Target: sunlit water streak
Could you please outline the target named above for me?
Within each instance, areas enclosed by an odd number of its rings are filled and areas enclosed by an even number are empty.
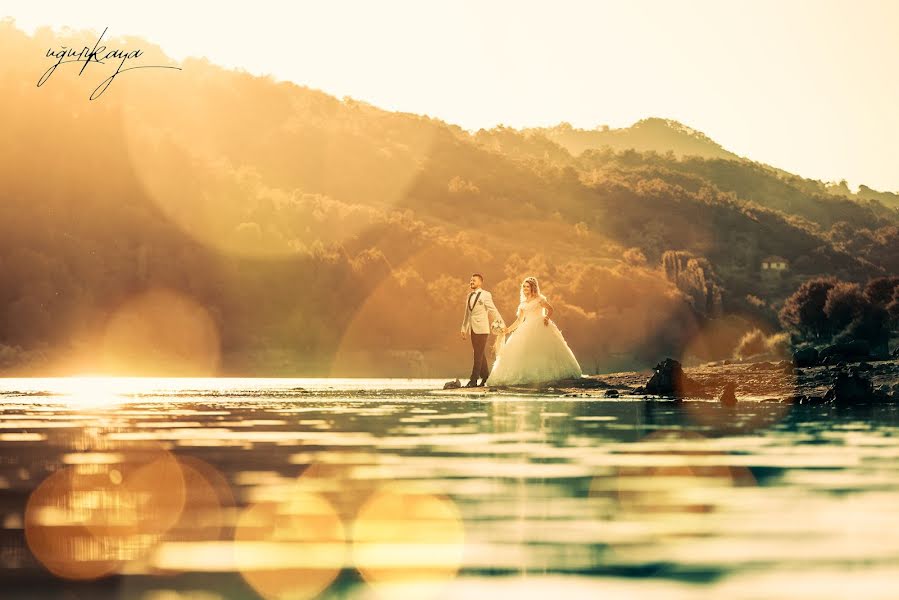
[[[0,380],[0,565],[6,598],[267,598],[290,592],[326,598],[515,597],[764,598],[896,597],[899,593],[899,454],[897,410],[886,406],[857,411],[744,403],[732,410],[709,403],[700,421],[686,405],[637,399],[434,395],[442,380],[61,378]],[[25,529],[32,528],[28,542],[57,576],[47,574],[26,545]],[[753,430],[733,430],[736,422],[768,423]],[[101,575],[92,583],[66,580]]]

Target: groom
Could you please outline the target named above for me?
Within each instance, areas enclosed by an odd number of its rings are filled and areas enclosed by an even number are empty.
[[[473,364],[470,379],[464,387],[480,387],[484,385],[489,375],[485,348],[487,340],[491,330],[489,316],[494,313],[499,321],[503,321],[492,300],[492,295],[487,291],[482,289],[483,277],[480,273],[473,273],[469,283],[470,291],[468,295],[461,330],[461,337],[463,341],[470,332],[473,351]],[[481,384],[477,383],[478,375],[482,379]]]

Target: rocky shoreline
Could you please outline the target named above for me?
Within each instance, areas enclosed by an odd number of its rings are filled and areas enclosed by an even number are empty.
[[[884,360],[841,361],[830,364],[799,367],[794,360],[745,362],[729,361],[696,367],[685,368],[676,360],[668,358],[658,364],[652,372],[628,372],[588,376],[574,380],[563,380],[541,385],[477,388],[454,388],[454,382],[447,383],[447,388],[458,393],[483,394],[491,393],[546,394],[574,397],[612,398],[625,396],[654,399],[718,401],[726,406],[748,401],[806,405],[825,404],[849,406],[870,404],[899,403],[899,360],[891,357]]]

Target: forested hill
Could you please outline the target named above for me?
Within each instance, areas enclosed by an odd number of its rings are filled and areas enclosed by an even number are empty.
[[[706,158],[737,159],[738,156],[726,150],[704,134],[674,120],[657,118],[648,118],[639,121],[630,127],[614,129],[604,125],[592,130],[577,129],[565,122],[554,127],[525,129],[523,133],[542,135],[557,143],[576,156],[587,150],[605,147],[618,151],[630,149],[643,152],[654,151],[663,154],[670,152],[678,157],[695,156]]]
[[[519,282],[525,275],[537,275],[556,308],[556,318],[587,371],[650,365],[665,353],[709,358],[728,353],[749,326],[773,324],[777,305],[803,278],[826,273],[854,281],[899,270],[898,213],[873,189],[856,196],[721,152],[698,156],[680,142],[666,155],[664,141],[689,136],[705,149],[718,146],[693,130],[664,120],[679,133],[648,148],[646,131],[633,136],[635,151],[621,145],[625,132],[606,145],[569,148],[570,140],[545,131],[499,128],[471,133],[436,119],[379,109],[369,104],[189,58],[172,69],[139,69],[119,74],[99,99],[87,97],[115,67],[62,65],[41,88],[34,83],[49,66],[48,47],[92,45],[97,36],[39,31],[31,38],[8,21],[0,23],[0,86],[0,181],[0,367],[7,373],[115,372],[119,373],[463,376],[470,349],[457,339],[468,275],[480,270],[507,320],[513,319]],[[145,40],[110,40],[108,47],[141,47],[146,64],[176,64]],[[770,256],[785,258],[790,268],[773,279],[760,265]]]

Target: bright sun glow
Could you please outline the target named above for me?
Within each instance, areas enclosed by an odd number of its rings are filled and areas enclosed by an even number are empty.
[[[74,405],[80,407],[99,407],[113,405],[121,402],[122,383],[120,378],[91,375],[83,375],[61,379],[59,392],[67,398]]]

